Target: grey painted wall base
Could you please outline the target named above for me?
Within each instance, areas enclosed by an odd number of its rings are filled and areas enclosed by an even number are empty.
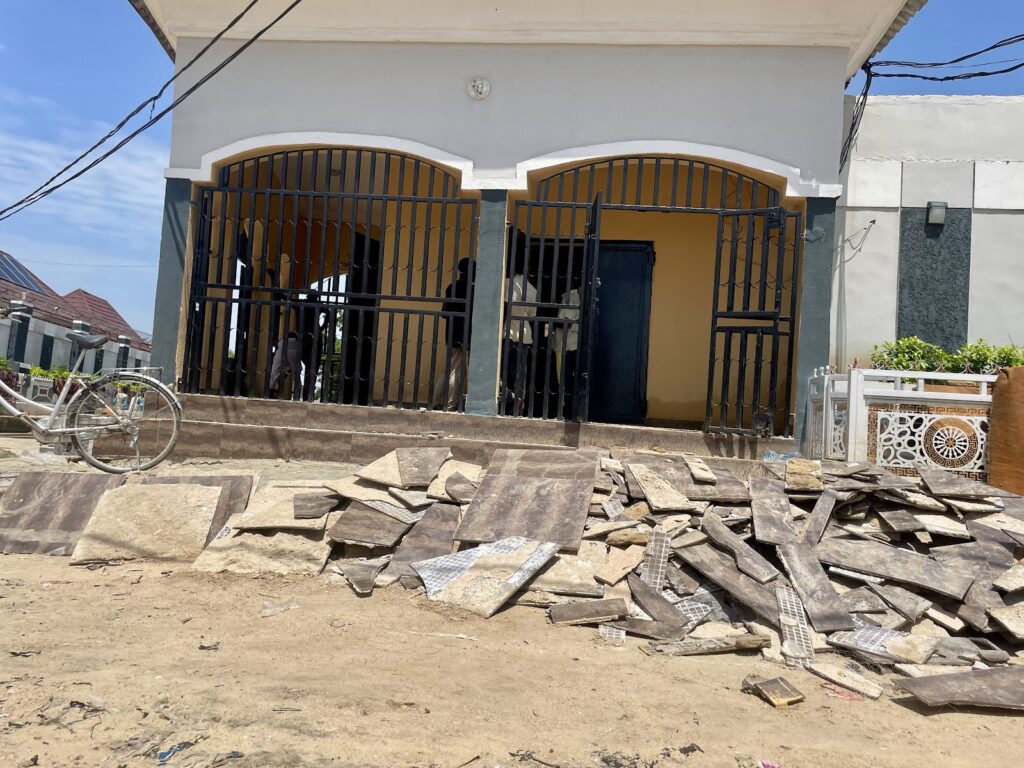
[[[185,253],[188,230],[192,184],[188,179],[172,179],[166,180],[164,212],[154,313],[151,366],[163,368],[163,379],[165,383],[173,382],[176,377],[177,344],[181,314],[181,291],[184,278]]]
[[[796,352],[795,375],[797,380],[795,430],[795,436],[800,444],[805,433],[806,401],[809,380],[814,370],[828,365],[830,357],[830,335],[832,295],[833,263],[835,251],[835,226],[836,200],[832,198],[807,198],[805,233],[800,280],[800,302],[798,312],[798,339]]]
[[[925,208],[905,208],[901,211],[898,283],[897,339],[915,335],[925,341],[939,345],[948,351],[954,351],[967,341],[970,288],[972,215],[971,209],[947,209],[945,225],[927,225]]]
[[[480,206],[480,217],[478,229],[478,244],[473,299],[471,344],[469,363],[466,413],[496,417],[501,333],[501,311],[507,226],[506,227],[507,190],[483,190]]]

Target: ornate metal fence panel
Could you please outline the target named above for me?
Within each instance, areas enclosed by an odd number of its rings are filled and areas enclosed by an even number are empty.
[[[468,352],[478,202],[460,195],[457,177],[420,159],[386,151],[346,148],[320,148],[278,152],[233,163],[220,170],[216,185],[200,189],[195,204],[192,265],[187,310],[183,389],[192,392],[369,405],[462,410]]]

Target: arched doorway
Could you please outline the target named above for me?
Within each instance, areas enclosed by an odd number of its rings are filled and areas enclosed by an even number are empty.
[[[765,435],[790,434],[797,278],[799,271],[801,201],[783,199],[784,180],[695,158],[638,155],[609,158],[559,170],[532,181],[528,194],[511,203],[500,405],[505,414],[538,418],[698,427],[713,432]]]
[[[197,188],[186,331],[183,385],[190,392],[369,405],[462,410],[466,360],[462,352],[469,326],[472,280],[460,280],[460,270],[471,269],[475,248],[477,200],[461,192],[457,174],[417,157],[384,150],[343,147],[317,147],[274,151],[230,162],[218,170],[215,185]]]

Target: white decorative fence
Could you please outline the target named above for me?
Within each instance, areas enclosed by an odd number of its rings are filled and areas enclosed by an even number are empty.
[[[809,383],[809,422],[807,451],[808,456],[855,462],[872,462],[902,474],[913,474],[914,466],[924,463],[983,481],[987,479],[988,433],[992,385],[997,378],[993,375],[931,373],[853,368],[846,375],[817,370]]]

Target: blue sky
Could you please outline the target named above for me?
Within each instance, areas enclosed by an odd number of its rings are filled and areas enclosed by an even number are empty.
[[[0,208],[24,195],[106,131],[172,74],[171,62],[126,0],[0,0]],[[137,329],[151,331],[164,188],[163,169],[167,164],[170,122],[160,123],[101,166],[38,205],[0,224],[0,249],[11,252],[61,293],[81,287],[108,298]],[[1024,30],[1024,0],[932,0],[883,53],[883,58],[927,60],[948,59]],[[1024,94],[1023,69],[1011,75],[951,84],[932,84],[916,81],[878,80],[872,93],[945,93]],[[1024,58],[1024,44],[992,55],[991,59]]]

